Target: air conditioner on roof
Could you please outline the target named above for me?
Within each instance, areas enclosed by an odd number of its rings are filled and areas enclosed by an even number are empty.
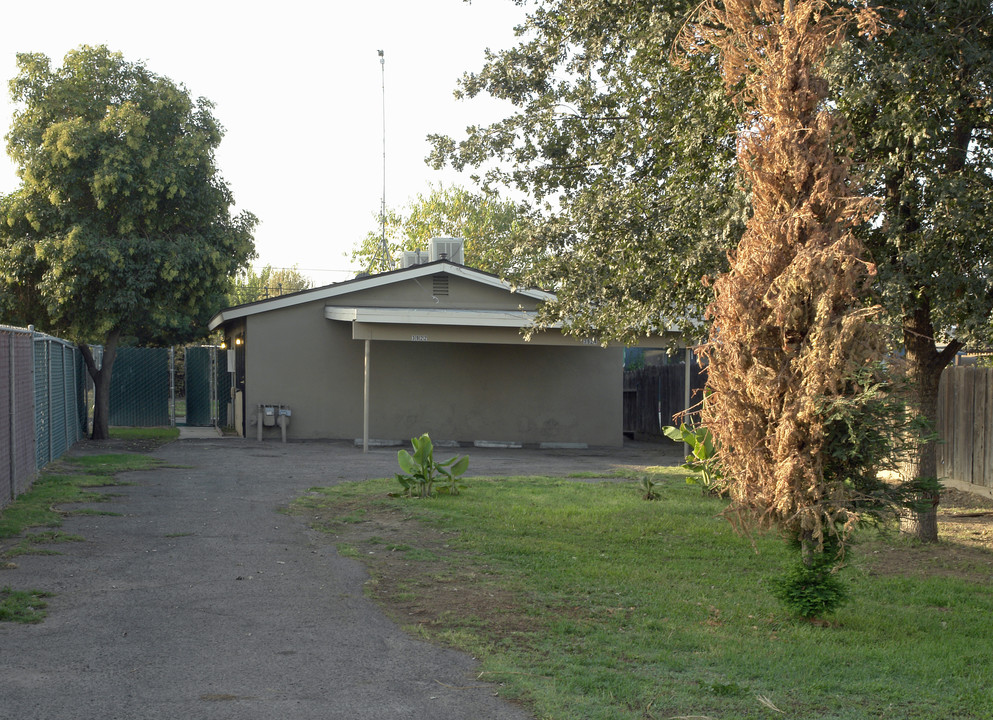
[[[428,263],[429,261],[429,253],[424,250],[416,250],[414,251],[404,251],[401,261],[401,268],[407,268]]]
[[[464,240],[459,238],[439,237],[429,239],[429,255],[432,262],[444,259],[452,263],[464,265]]]

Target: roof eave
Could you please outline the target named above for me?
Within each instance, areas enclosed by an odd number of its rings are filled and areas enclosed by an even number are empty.
[[[443,272],[502,289],[521,296],[541,301],[547,301],[555,298],[555,294],[540,290],[515,288],[509,283],[495,275],[444,260],[434,262],[346,281],[225,309],[214,316],[207,325],[211,331],[228,322],[261,312],[266,312],[318,300],[323,300],[390,284],[407,279],[414,279]]]

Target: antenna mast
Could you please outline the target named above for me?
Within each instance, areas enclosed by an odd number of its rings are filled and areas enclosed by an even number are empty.
[[[385,59],[383,50],[378,50],[381,67],[382,89],[382,116],[383,138],[383,182],[380,219],[381,223],[381,232],[380,247],[376,255],[373,259],[373,264],[378,260],[382,260],[382,266],[389,270],[393,270],[393,261],[386,238],[386,205],[385,201],[386,187],[386,120],[385,97]]]

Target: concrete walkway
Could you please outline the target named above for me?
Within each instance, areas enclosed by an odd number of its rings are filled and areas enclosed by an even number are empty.
[[[393,474],[396,449],[379,449],[366,454],[346,443],[282,443],[186,435],[154,453],[172,468],[126,474],[135,485],[107,490],[121,496],[94,507],[124,514],[118,517],[87,515],[69,517],[61,530],[83,536],[86,542],[59,545],[60,556],[19,556],[17,569],[0,571],[0,585],[54,591],[46,621],[35,626],[0,623],[0,717],[24,720],[287,719],[525,720],[528,714],[495,696],[496,688],[476,680],[476,662],[466,655],[418,641],[400,629],[363,595],[364,569],[357,561],[339,557],[326,537],[309,530],[302,519],[279,511],[308,488]],[[471,450],[471,475],[601,472],[623,465],[667,464],[679,460],[649,445],[618,451]],[[84,441],[73,453],[115,452],[114,446]]]
[[[183,440],[190,439],[198,440],[209,439],[214,439],[222,437],[220,430],[215,427],[195,427],[183,425],[177,425],[179,432],[179,439]]]

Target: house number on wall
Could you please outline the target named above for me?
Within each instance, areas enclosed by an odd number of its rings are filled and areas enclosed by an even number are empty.
[[[412,341],[419,342],[424,342],[428,341],[428,337],[425,335],[412,335]]]

